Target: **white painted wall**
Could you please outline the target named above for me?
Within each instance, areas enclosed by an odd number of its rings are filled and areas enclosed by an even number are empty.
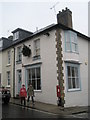
[[[67,92],[67,88],[66,77],[66,73],[65,62],[63,62],[64,70],[64,74],[65,90],[65,107],[78,106],[87,106],[88,104],[88,41],[80,37],[77,37],[78,41],[78,44],[79,54],[71,53],[66,53],[65,50],[65,45],[64,32],[62,32],[62,41],[63,45],[62,43],[63,49],[63,60],[72,60],[70,59],[78,61],[81,63],[80,66],[80,73],[81,87],[81,91],[79,91]],[[87,62],[87,65],[85,65],[85,62]]]
[[[56,90],[57,80],[57,76],[56,59],[56,54],[55,37],[55,30],[52,31],[48,33],[50,33],[50,36],[45,36],[44,34],[34,38],[23,43],[28,46],[31,45],[31,49],[32,53],[30,57],[23,57],[22,62],[23,65],[27,65],[36,63],[41,62],[42,62],[41,67],[41,90],[37,91],[35,91],[35,100],[37,101],[53,104],[57,104]],[[38,39],[39,37],[40,41],[40,53],[41,59],[37,60],[33,60],[34,52],[34,40]],[[23,66],[20,64],[16,64],[16,71],[21,68],[23,73],[22,76],[22,82],[25,82],[25,77],[26,79],[25,72],[25,67],[21,67]],[[17,88],[17,82],[16,84],[16,90]],[[16,46],[16,49],[18,46],[20,45]]]
[[[45,36],[43,35],[41,39],[41,45],[40,43],[41,47],[41,52],[42,68],[42,74],[41,72],[42,78],[42,82],[41,80],[42,84],[42,94],[40,96],[41,101],[44,102],[50,103],[53,104],[57,104],[56,90],[57,80],[57,75],[56,60],[56,53],[55,38],[55,31],[51,31],[53,32],[50,32],[50,37]]]

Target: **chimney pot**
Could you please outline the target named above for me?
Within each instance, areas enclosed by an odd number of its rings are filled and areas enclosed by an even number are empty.
[[[64,9],[62,9],[62,12],[64,12]]]
[[[67,7],[64,9],[69,10]]]

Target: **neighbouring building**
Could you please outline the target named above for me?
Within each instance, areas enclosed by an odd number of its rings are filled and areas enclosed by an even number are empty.
[[[90,40],[88,43],[88,103],[90,107],[90,99],[89,94],[90,96],[90,80],[89,82],[90,76],[90,46],[89,48],[90,44]],[[88,35],[90,38],[90,0],[88,3]]]
[[[9,56],[9,50],[13,51],[12,52],[12,65],[11,70],[13,74],[12,75],[11,83],[13,87],[13,92],[12,96],[16,98],[19,94],[20,89],[22,84],[24,83],[27,89],[29,83],[31,82],[33,85],[35,93],[35,100],[38,101],[46,103],[53,104],[57,105],[57,93],[56,86],[58,85],[60,86],[60,90],[61,106],[67,107],[76,106],[88,106],[88,50],[90,38],[77,31],[73,29],[72,20],[72,12],[67,8],[61,12],[58,13],[57,18],[57,24],[53,24],[42,29],[41,29],[34,33],[25,31],[19,28],[13,31],[13,38],[12,45],[4,49],[3,50],[3,54],[7,52]],[[27,34],[24,39],[22,32],[23,31]],[[4,55],[3,58],[7,60],[9,58]],[[4,63],[4,66],[6,66],[8,64]],[[21,36],[20,38],[20,33],[22,34]],[[4,71],[2,72],[6,72],[8,71]],[[3,81],[5,80],[4,78]]]
[[[12,70],[13,72],[13,66],[12,64],[13,60],[12,62],[13,58],[12,60],[13,55],[11,55],[11,48],[10,48],[5,51],[4,49],[5,49],[11,46],[12,44],[12,39],[11,41],[12,36],[11,36],[7,38],[3,37],[0,39],[0,86],[3,86],[8,88],[12,91],[13,88],[12,83],[13,81],[10,80],[13,79],[13,74]],[[10,85],[11,83],[11,87]]]

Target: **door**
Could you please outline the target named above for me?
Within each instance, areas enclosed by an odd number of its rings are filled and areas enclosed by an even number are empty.
[[[22,82],[21,71],[22,70],[18,70],[17,73],[18,77],[17,75],[18,79],[18,94],[19,94]]]

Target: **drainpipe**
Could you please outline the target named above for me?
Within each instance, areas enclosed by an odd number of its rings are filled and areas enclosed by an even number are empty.
[[[13,55],[14,53],[13,58],[13,97],[15,97],[15,47],[13,47]]]

